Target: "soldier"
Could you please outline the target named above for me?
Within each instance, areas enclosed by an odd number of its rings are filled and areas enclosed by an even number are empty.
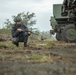
[[[19,42],[24,42],[24,47],[26,47],[27,46],[28,36],[32,33],[28,32],[28,30],[26,26],[25,26],[21,23],[22,19],[20,18],[16,18],[14,19],[15,23],[14,26],[12,28],[12,43],[14,44],[18,47],[19,46]]]

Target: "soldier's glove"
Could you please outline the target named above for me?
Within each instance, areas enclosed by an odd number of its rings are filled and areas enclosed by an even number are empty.
[[[20,28],[16,29],[20,32],[22,32],[22,29]]]
[[[28,32],[29,37],[31,34],[31,32]]]

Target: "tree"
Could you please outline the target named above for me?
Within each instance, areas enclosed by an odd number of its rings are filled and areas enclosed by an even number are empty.
[[[6,24],[5,28],[10,29],[11,29],[12,25],[13,25],[9,19],[6,19],[5,25]]]
[[[31,13],[31,15],[28,11],[26,14],[23,12],[22,13],[18,13],[16,17],[15,14],[13,17],[12,15],[13,22],[15,18],[20,17],[22,19],[22,23],[27,27],[30,28],[34,25],[36,24],[36,20],[34,19],[35,15],[35,13]],[[5,25],[7,29],[11,29],[13,24],[9,19],[6,19]]]

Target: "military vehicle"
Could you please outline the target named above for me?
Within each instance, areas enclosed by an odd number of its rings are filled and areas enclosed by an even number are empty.
[[[76,42],[76,0],[64,0],[63,4],[54,4],[53,7],[53,16],[51,18],[50,22],[53,30],[50,30],[51,33],[54,34],[56,33],[56,39],[59,41],[63,41],[61,40],[68,42]]]

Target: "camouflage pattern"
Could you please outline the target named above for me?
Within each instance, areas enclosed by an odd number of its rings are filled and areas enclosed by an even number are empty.
[[[14,18],[14,22],[18,22],[22,21],[21,17],[18,17],[18,16]]]
[[[14,25],[12,28],[12,40],[13,44],[18,44],[18,42],[24,42],[26,45],[28,38],[28,32],[26,31],[28,31],[27,27],[23,26],[25,25],[19,24],[21,25]],[[19,28],[24,29],[22,32],[19,32],[17,29]]]

